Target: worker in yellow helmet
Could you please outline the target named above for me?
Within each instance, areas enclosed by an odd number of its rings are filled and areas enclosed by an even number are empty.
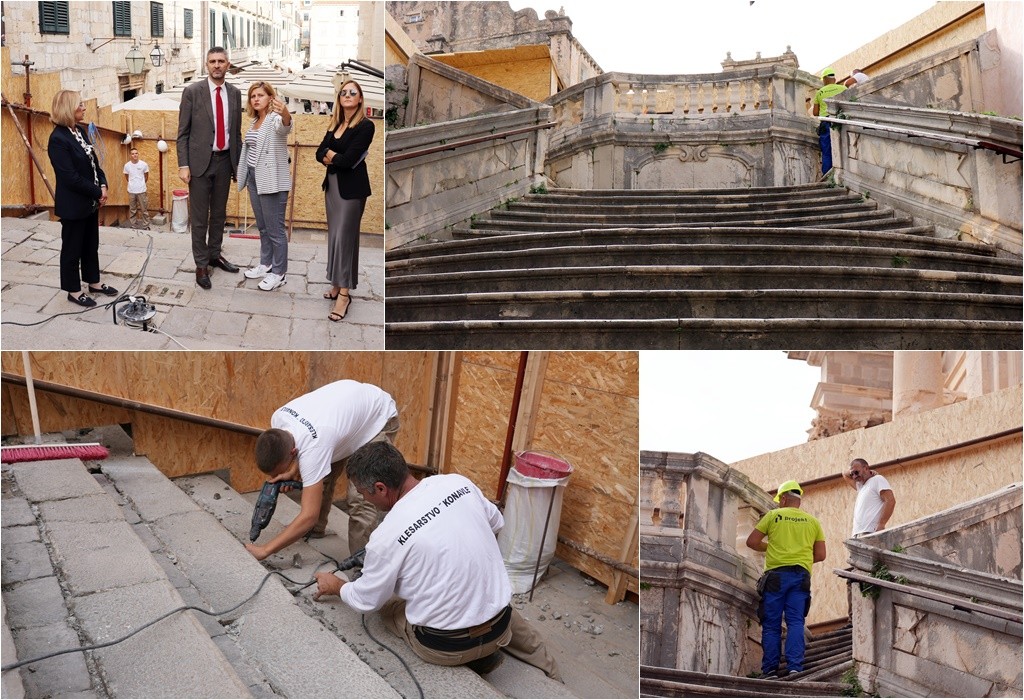
[[[824,85],[816,92],[813,101],[813,116],[828,117],[828,108],[824,101],[835,96],[846,90],[846,85],[837,83],[834,69],[826,68],[821,74]],[[818,133],[822,156],[822,173],[826,174],[832,167],[832,156],[829,123],[821,122],[818,127]]]
[[[818,520],[799,508],[803,492],[798,482],[790,480],[780,486],[774,499],[780,507],[769,511],[757,524],[746,540],[746,545],[753,550],[766,553],[764,574],[757,585],[762,597],[761,608],[762,642],[762,678],[778,678],[791,672],[802,672],[805,652],[804,633],[804,620],[810,608],[811,564],[825,560],[826,546],[822,528]],[[787,668],[783,674],[779,669],[781,650],[781,624],[784,615],[786,620],[787,634],[785,647]]]

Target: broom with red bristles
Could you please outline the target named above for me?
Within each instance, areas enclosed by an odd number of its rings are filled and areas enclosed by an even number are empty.
[[[32,445],[3,446],[0,450],[0,462],[10,464],[20,462],[69,459],[100,460],[110,456],[107,448],[98,443],[62,444],[41,445],[41,435],[30,358],[28,351],[23,351],[22,355],[31,414],[36,444]]]
[[[49,460],[76,459],[85,460],[100,460],[108,457],[109,453],[106,447],[98,443],[82,443],[78,444],[3,446],[0,450],[0,462],[11,464],[13,463]]]

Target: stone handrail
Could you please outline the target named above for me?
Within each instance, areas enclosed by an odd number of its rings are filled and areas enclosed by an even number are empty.
[[[437,233],[493,207],[510,198],[524,195],[541,178],[551,109],[547,104],[533,107],[475,116],[437,124],[402,129],[388,134],[385,156],[387,162],[386,195],[386,248],[391,249]]]
[[[1022,162],[1005,153],[1020,152],[1024,138],[1024,125],[1018,120],[967,112],[834,99],[827,102],[837,118],[844,121],[832,138],[838,169],[837,181],[857,192],[870,192],[870,197],[935,225],[937,236],[985,243],[1015,258],[1022,256]],[[1000,146],[992,149],[970,143],[974,140]],[[917,132],[926,132],[946,138],[930,138]]]

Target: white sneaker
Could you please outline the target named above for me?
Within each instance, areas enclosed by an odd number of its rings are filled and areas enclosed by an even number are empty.
[[[260,264],[245,271],[244,274],[245,277],[251,279],[264,278],[271,270],[271,266],[264,265]]]
[[[259,289],[266,291],[271,291],[285,284],[286,284],[286,276],[272,273],[267,273],[259,284]]]

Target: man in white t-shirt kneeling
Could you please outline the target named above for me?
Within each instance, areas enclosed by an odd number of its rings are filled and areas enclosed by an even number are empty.
[[[378,441],[391,441],[399,428],[398,411],[393,398],[379,387],[350,380],[342,380],[324,386],[290,401],[271,416],[271,427],[260,435],[256,443],[256,459],[259,469],[269,475],[268,482],[295,480],[303,483],[299,515],[280,533],[264,546],[247,543],[246,547],[259,561],[304,537],[321,537],[325,534],[336,482],[343,472],[348,458],[364,445]],[[351,553],[364,547],[379,518],[379,512],[349,484],[347,495],[348,507],[348,542]]]
[[[869,467],[866,460],[858,458],[851,461],[849,472],[842,472],[843,479],[858,492],[854,508],[852,536],[868,534],[885,529],[886,525],[894,510],[896,502],[893,492],[887,480]]]
[[[491,672],[502,661],[501,650],[545,672],[548,677],[561,681],[557,666],[539,634],[511,607],[511,585],[494,535],[504,526],[503,516],[469,479],[457,474],[434,475],[419,481],[411,474],[401,453],[391,443],[377,442],[359,449],[348,461],[347,472],[350,483],[385,516],[368,541],[361,578],[349,583],[328,572],[317,573],[316,600],[328,595],[339,595],[345,604],[362,613],[380,611],[386,628],[406,641],[415,653],[427,662],[445,666],[466,665],[480,674]]]

